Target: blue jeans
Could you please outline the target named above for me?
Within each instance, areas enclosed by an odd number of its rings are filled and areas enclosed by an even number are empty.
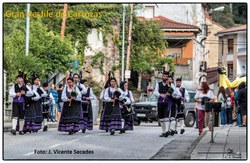
[[[232,108],[227,108],[226,113],[227,111],[227,124],[232,124]]]
[[[227,124],[227,119],[226,110],[224,106],[223,108],[222,106],[220,115],[221,121],[221,125],[223,125]]]
[[[51,120],[55,120],[55,111],[56,105],[51,105],[50,108],[50,118]]]
[[[237,113],[237,125],[241,125],[242,124],[241,115],[240,113]]]
[[[59,102],[58,104],[57,102],[57,106],[58,112],[62,112],[63,104],[63,102]]]

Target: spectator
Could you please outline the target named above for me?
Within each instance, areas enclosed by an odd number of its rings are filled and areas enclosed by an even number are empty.
[[[63,102],[61,98],[62,97],[63,85],[61,84],[59,84],[57,92],[58,94],[57,109],[57,115],[56,120],[59,122],[60,119],[63,106]]]
[[[55,122],[55,118],[56,104],[58,101],[58,94],[55,88],[55,85],[54,84],[50,84],[50,87],[49,92],[52,93],[54,99],[51,105],[50,110],[50,118],[52,122]]]
[[[197,108],[198,110],[198,126],[199,134],[200,136],[203,130],[204,123],[205,107],[205,103],[206,101],[210,101],[210,102],[214,101],[214,96],[212,91],[211,91],[207,82],[201,82],[201,91],[196,93],[195,98],[195,102],[198,102]],[[210,130],[210,126],[209,124],[209,128]]]
[[[242,124],[241,112],[239,108],[238,95],[238,86],[235,90],[234,96],[235,94],[234,99],[235,97],[235,106],[236,112],[237,122],[237,126],[243,125]]]
[[[242,125],[239,127],[246,127],[246,123],[247,119],[246,120],[247,116],[246,118],[247,112],[247,97],[246,99],[247,94],[246,83],[244,82],[242,82],[239,86],[238,96],[239,108],[241,112],[242,118]]]
[[[227,116],[227,124],[232,124],[233,117],[232,117],[234,105],[234,93],[230,88],[226,88],[226,106],[227,110],[226,108]]]
[[[218,94],[218,102],[221,102],[222,103],[221,106],[220,119],[221,117],[221,125],[223,126],[227,124],[227,123],[226,106],[225,108],[226,104],[226,98],[225,89],[222,85],[219,89]]]

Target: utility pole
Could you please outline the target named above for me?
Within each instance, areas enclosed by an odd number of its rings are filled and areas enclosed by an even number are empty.
[[[131,6],[130,20],[129,29],[128,43],[127,52],[127,59],[126,66],[126,70],[130,70],[130,56],[131,42],[132,29],[132,25],[133,13],[133,4],[130,4]],[[126,78],[127,83],[128,82],[128,78]]]
[[[62,20],[61,31],[61,38],[64,38],[65,29],[66,25],[66,19],[67,9],[68,5],[66,4],[64,4],[63,16]]]
[[[28,56],[29,50],[29,37],[30,23],[30,19],[29,15],[30,9],[30,4],[27,4],[27,9],[26,13],[27,11],[26,16],[26,47],[25,52],[26,56]]]
[[[123,22],[122,26],[123,30],[122,37],[122,81],[124,81],[124,76],[125,78],[124,72],[125,74],[124,69],[124,58],[125,60],[124,53],[125,39],[125,17],[126,9],[124,4],[123,7]]]

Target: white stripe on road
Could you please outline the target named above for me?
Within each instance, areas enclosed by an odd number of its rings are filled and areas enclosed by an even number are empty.
[[[54,148],[61,145],[62,144],[56,144],[54,145],[53,145],[47,148]]]
[[[35,152],[32,152],[24,154],[24,156],[27,156],[35,154],[33,153]]]
[[[70,141],[67,142],[69,143],[74,142],[79,140],[81,139],[74,139]]]

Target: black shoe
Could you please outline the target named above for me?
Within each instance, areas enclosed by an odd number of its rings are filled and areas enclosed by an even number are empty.
[[[120,132],[120,134],[125,133],[125,129],[121,129]]]
[[[174,134],[178,134],[177,130],[175,130]]]
[[[171,136],[173,136],[175,131],[173,130],[171,130],[170,133]]]
[[[158,137],[165,137],[165,133],[163,133]]]
[[[85,133],[86,129],[82,129],[82,133]]]
[[[180,134],[182,134],[186,131],[183,129],[182,129],[181,130]]]
[[[108,132],[108,130],[105,131]]]
[[[16,135],[16,130],[13,129],[9,132],[11,132],[11,134]]]
[[[24,135],[24,132],[23,131],[19,131],[19,135]]]
[[[247,126],[243,124],[238,127],[245,127]]]
[[[70,130],[69,135],[73,135],[75,133],[71,131]]]
[[[112,129],[110,132],[110,135],[114,135],[115,133],[114,129],[113,131]]]
[[[165,137],[167,137],[171,134],[170,133],[168,130],[165,134]]]
[[[49,127],[45,126],[44,126],[43,130],[44,132],[48,130],[47,128]]]

